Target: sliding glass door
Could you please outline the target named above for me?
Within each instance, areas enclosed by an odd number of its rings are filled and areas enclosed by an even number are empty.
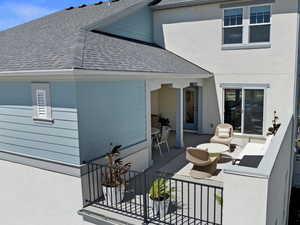
[[[224,119],[225,123],[230,123],[233,127],[235,132],[240,133],[242,132],[241,122],[242,118],[242,90],[240,89],[225,89],[225,107]]]
[[[249,134],[262,135],[263,133],[264,104],[264,89],[240,89],[236,88],[234,89],[224,89],[224,122],[231,124],[234,128],[234,132],[239,133]]]

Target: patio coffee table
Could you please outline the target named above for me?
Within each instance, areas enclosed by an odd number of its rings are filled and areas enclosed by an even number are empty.
[[[196,147],[196,148],[203,149],[207,149],[209,154],[211,155],[215,155],[219,157],[220,157],[221,154],[229,150],[229,146],[223,144],[213,143],[204,143],[206,144],[201,144]]]

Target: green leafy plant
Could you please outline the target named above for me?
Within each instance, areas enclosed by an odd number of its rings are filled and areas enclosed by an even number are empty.
[[[163,201],[168,199],[172,197],[171,194],[175,189],[174,188],[170,188],[167,184],[167,180],[163,178],[158,179],[154,180],[150,188],[149,194],[151,199],[154,200],[159,201]]]
[[[216,200],[219,204],[220,205],[222,206],[223,204],[223,198],[221,196],[217,195],[215,196],[216,198]]]
[[[126,183],[125,177],[124,175],[129,172],[128,171],[130,168],[132,164],[130,163],[123,164],[122,159],[121,161],[119,150],[119,149],[123,146],[120,145],[113,147],[112,151],[106,155],[106,158],[108,162],[108,167],[104,169],[104,173],[102,173],[102,184],[108,187],[116,187]]]

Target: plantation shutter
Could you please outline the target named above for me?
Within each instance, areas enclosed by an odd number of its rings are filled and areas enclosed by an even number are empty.
[[[46,91],[42,89],[36,89],[37,106],[37,114],[39,118],[42,118],[47,119],[47,113],[46,96]]]
[[[33,109],[34,108],[33,114],[33,118],[37,120],[52,120],[51,112],[50,97],[50,88],[48,83],[33,83],[32,86]]]

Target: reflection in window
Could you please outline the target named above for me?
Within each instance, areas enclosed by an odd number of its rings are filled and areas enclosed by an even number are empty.
[[[225,89],[225,105],[224,122],[232,125],[234,129],[234,132],[241,133],[241,121],[242,97],[242,90],[240,89]]]
[[[271,6],[267,5],[269,6],[265,6],[251,7],[250,14],[250,33],[249,42],[252,43],[266,42],[270,42],[271,18]]]
[[[242,43],[243,41],[243,8],[239,8],[235,9],[228,9],[224,10],[224,14],[223,43],[226,44],[233,44]]]
[[[244,133],[251,134],[263,134],[263,119],[264,99],[264,90],[245,90],[245,106],[244,113],[245,111],[244,122]]]

